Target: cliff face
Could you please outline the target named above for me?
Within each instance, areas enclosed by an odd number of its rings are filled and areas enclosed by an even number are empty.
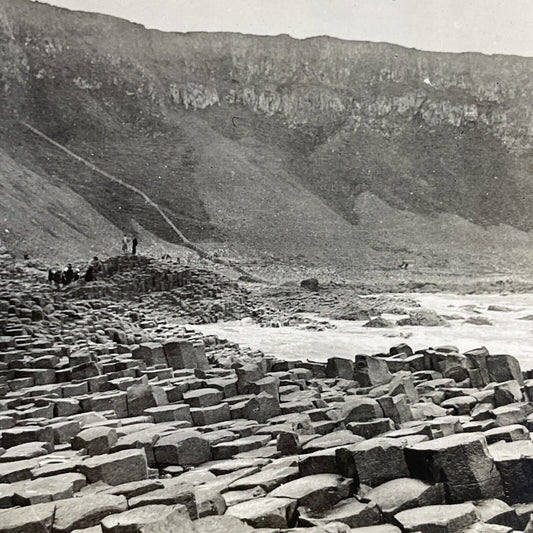
[[[253,240],[245,208],[228,203],[237,195],[258,199],[249,191],[255,174],[293,184],[296,205],[310,194],[338,224],[356,225],[368,215],[361,212],[360,196],[368,192],[391,206],[424,217],[450,213],[484,226],[504,223],[526,231],[533,227],[533,181],[530,176],[533,159],[533,59],[508,56],[428,53],[392,45],[342,41],[326,37],[297,41],[287,36],[261,37],[232,34],[166,34],[106,16],[71,12],[22,0],[0,0],[0,84],[5,122],[20,116],[79,153],[137,185],[144,185],[193,236],[227,238],[235,229]],[[66,167],[51,164],[40,147],[24,133],[17,136],[30,147],[35,165],[80,192],[109,219],[116,216],[109,206]],[[122,225],[132,216],[163,237],[169,237],[154,218],[135,205],[123,208]],[[2,131],[12,157],[16,155],[10,133],[19,127],[14,121]],[[266,187],[263,209],[281,199]],[[267,212],[264,217],[272,222],[281,213]]]

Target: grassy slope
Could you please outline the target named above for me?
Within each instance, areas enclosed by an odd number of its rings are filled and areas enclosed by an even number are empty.
[[[63,184],[53,184],[38,174],[17,163],[2,150],[0,150],[0,211],[2,215],[0,222],[0,237],[6,246],[18,254],[29,253],[30,257],[40,256],[59,264],[77,259],[87,259],[96,254],[118,253],[121,236],[120,231],[91,207],[85,200]]]
[[[316,262],[350,265],[357,268],[379,263],[384,269],[401,261],[399,256],[414,256],[424,264],[448,268],[464,263],[503,266],[524,263],[524,249],[531,249],[529,236],[506,226],[484,229],[467,223],[467,219],[492,226],[504,222],[528,229],[533,221],[528,150],[519,156],[509,151],[490,129],[477,123],[436,127],[414,114],[390,112],[377,121],[380,110],[363,118],[367,121],[354,128],[352,114],[319,107],[358,99],[364,107],[376,96],[387,99],[421,90],[411,71],[397,73],[404,81],[375,83],[380,68],[387,69],[391,49],[405,56],[405,64],[412,65],[414,52],[392,47],[323,41],[294,42],[286,39],[257,39],[241,36],[177,36],[154,33],[105,17],[74,14],[17,1],[21,9],[10,29],[21,44],[17,53],[27,58],[28,74],[21,66],[21,90],[10,95],[12,107],[37,127],[97,165],[146,191],[191,239],[221,242],[250,255],[267,252],[289,258],[305,256]],[[0,123],[0,142],[12,159],[47,181],[81,196],[110,223],[119,229],[132,230],[137,223],[165,240],[175,240],[167,225],[139,199],[74,162],[30,134],[6,115]],[[192,111],[174,103],[168,93],[170,82],[186,85],[192,82],[215,85],[221,93],[244,84],[275,99],[279,94],[296,99],[283,113],[266,113],[249,105],[223,103]],[[422,56],[449,77],[458,75],[447,63],[466,69],[464,58],[444,58],[429,54]],[[492,79],[498,60],[471,58],[473,77]],[[448,98],[461,105],[476,100],[465,91],[433,90],[435,102]],[[300,58],[329,60],[322,67],[330,81],[316,81],[320,75],[299,67]],[[357,61],[361,77],[347,80],[340,79],[352,61]],[[11,73],[18,58],[10,39],[8,65]],[[522,80],[524,66],[518,63],[515,79]]]

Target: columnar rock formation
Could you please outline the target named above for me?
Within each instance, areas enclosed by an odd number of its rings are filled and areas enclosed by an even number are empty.
[[[352,360],[332,358],[326,363],[280,360],[193,331],[154,314],[151,321],[138,319],[126,299],[79,300],[21,276],[1,283],[0,298],[0,532],[106,533],[179,531],[185,533],[307,531],[311,533],[352,532],[508,532],[524,530],[533,510],[533,446],[529,433],[533,423],[533,382],[511,355],[490,354],[483,348],[460,354],[452,345],[415,351],[405,344],[392,347],[388,354],[356,355]],[[121,259],[108,260],[125,279],[142,260]]]

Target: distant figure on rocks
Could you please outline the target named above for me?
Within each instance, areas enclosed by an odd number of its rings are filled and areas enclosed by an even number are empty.
[[[103,268],[102,269],[102,264],[98,257],[94,256],[89,265],[92,269],[93,279],[95,279],[96,275],[102,272]]]
[[[48,272],[48,283],[51,284],[53,283],[54,279],[54,271],[51,269],[49,269]]]
[[[101,262],[97,256],[94,256],[90,263],[93,268],[95,272],[99,272],[102,270],[102,266]]]
[[[122,240],[122,253],[126,255],[128,251],[128,246],[129,240],[127,235],[125,233]]]
[[[135,235],[132,240],[132,255],[136,255],[136,253],[138,242],[137,236]]]
[[[94,278],[94,273],[92,265],[90,264],[88,267],[84,277],[85,282],[89,282],[94,281],[95,277]]]
[[[319,281],[315,278],[310,278],[308,279],[302,280],[300,284],[301,287],[311,291],[315,292],[319,290]]]
[[[55,284],[57,289],[59,289],[59,287],[62,281],[62,273],[60,269],[57,269],[54,273],[54,282]]]
[[[74,271],[71,264],[69,263],[63,274],[63,283],[66,285],[70,284],[73,281],[74,277]]]

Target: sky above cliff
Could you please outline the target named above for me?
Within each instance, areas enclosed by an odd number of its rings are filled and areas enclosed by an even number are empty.
[[[121,17],[148,27],[168,31],[226,31],[266,35],[288,34],[296,38],[304,38],[319,35],[328,35],[344,39],[393,43],[425,50],[454,52],[475,51],[490,54],[497,53],[533,56],[533,0],[527,0],[45,0],[48,3],[74,10],[92,11]]]

